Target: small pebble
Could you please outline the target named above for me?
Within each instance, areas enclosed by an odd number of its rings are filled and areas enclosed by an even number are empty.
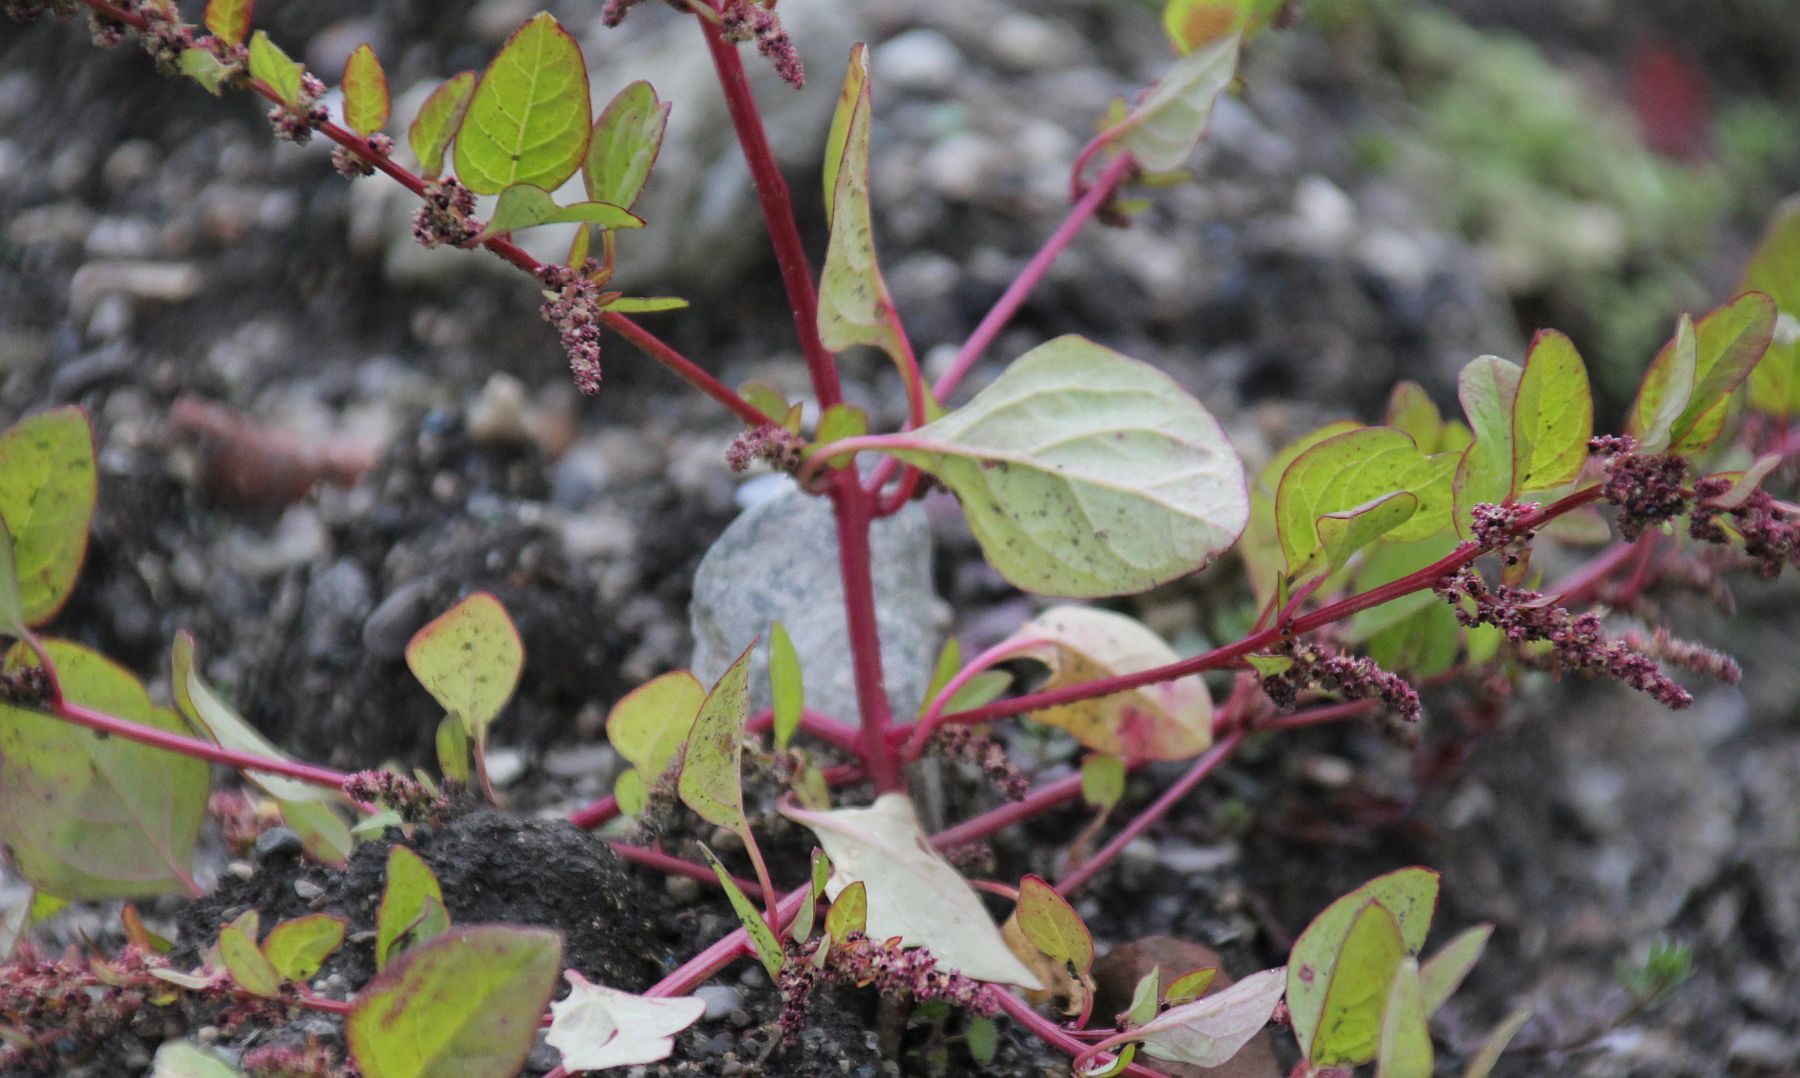
[[[254,854],[257,862],[266,862],[279,858],[296,857],[304,850],[303,839],[296,832],[284,827],[275,827],[260,833],[254,845]]]
[[[293,888],[297,896],[306,901],[311,902],[322,897],[325,893],[324,887],[315,882],[304,879],[298,879],[293,883]]]
[[[673,901],[682,906],[691,905],[700,898],[700,883],[690,877],[671,875],[665,878],[665,891]]]
[[[728,985],[710,984],[695,989],[693,995],[705,1002],[706,1008],[704,1018],[708,1020],[716,1020],[720,1018],[742,1013],[743,997],[739,990]]]

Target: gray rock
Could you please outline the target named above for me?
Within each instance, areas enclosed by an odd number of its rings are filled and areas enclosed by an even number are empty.
[[[429,620],[432,612],[430,608],[432,580],[421,578],[407,582],[388,595],[371,613],[363,626],[362,637],[365,648],[375,657],[383,659],[397,659],[401,657],[411,636]]]
[[[955,45],[935,30],[918,28],[903,33],[882,44],[875,51],[871,67],[879,74],[884,91],[907,91],[925,93],[938,93],[950,89],[964,68],[965,60]]]
[[[792,492],[746,510],[728,527],[705,556],[696,574],[690,613],[696,645],[691,666],[704,683],[714,681],[754,638],[764,639],[754,659],[751,682],[754,708],[768,707],[766,638],[772,621],[782,621],[803,663],[807,706],[852,722],[858,713],[837,556],[835,524],[828,501]],[[872,562],[886,686],[896,717],[916,716],[928,684],[938,644],[931,581],[931,537],[926,515],[916,504],[873,525]]]
[[[743,1007],[743,996],[739,990],[728,985],[704,985],[694,990],[694,995],[704,1001],[706,1005],[704,1017],[709,1020],[717,1020]]]
[[[277,859],[297,856],[302,852],[303,842],[300,835],[293,831],[283,827],[275,827],[261,833],[255,841],[254,854],[257,861],[266,862]]]

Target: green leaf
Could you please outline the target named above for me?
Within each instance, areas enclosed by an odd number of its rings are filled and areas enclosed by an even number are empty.
[[[587,151],[583,177],[589,199],[629,209],[643,190],[659,153],[671,105],[659,101],[652,85],[641,80],[630,83],[611,100],[595,122]]]
[[[524,663],[523,645],[516,628],[499,600],[485,592],[478,592],[463,600],[416,632],[404,651],[409,669],[446,712],[460,717],[470,737],[478,746],[485,743],[487,729],[515,691]]]
[[[613,791],[622,812],[638,816],[645,808],[647,787],[655,783],[668,769],[687,740],[707,691],[688,670],[666,673],[639,687],[618,701],[609,714],[606,725],[609,742],[635,768],[621,775]]]
[[[1554,330],[1541,330],[1534,336],[1515,396],[1512,421],[1513,435],[1512,485],[1514,494],[1526,494],[1558,487],[1575,479],[1588,458],[1588,444],[1593,432],[1593,409],[1588,377],[1582,359],[1567,336]]]
[[[710,849],[702,845],[702,851],[718,879],[733,909],[746,931],[760,961],[773,981],[778,981],[783,960],[783,953],[781,943],[755,906],[737,885]]]
[[[243,1078],[243,1073],[215,1051],[184,1040],[165,1042],[159,1047],[152,1063],[150,1078]]]
[[[1771,297],[1779,312],[1772,342],[1765,356],[1750,376],[1749,404],[1756,410],[1784,418],[1800,410],[1800,198],[1790,198],[1780,206],[1749,262],[1740,285],[1740,291],[1759,291]]]
[[[1242,36],[1234,33],[1184,55],[1139,104],[1110,132],[1121,147],[1130,152],[1144,168],[1154,172],[1179,168],[1203,136],[1217,100],[1235,77]]]
[[[1167,760],[1193,757],[1208,747],[1212,740],[1212,700],[1206,684],[1195,674],[1101,697],[1044,708],[1028,713],[1031,720],[1065,729],[1085,747],[1105,754]],[[1008,639],[1008,643],[1039,642],[1016,652],[1016,657],[1033,659],[1050,667],[1050,676],[1041,688],[1051,689],[1117,675],[1135,673],[1176,662],[1180,657],[1158,636],[1135,619],[1109,611],[1077,606],[1056,606],[1024,624]]]
[[[823,167],[823,191],[827,225],[834,226],[834,206],[839,188],[842,160],[851,136],[850,130],[853,119],[868,97],[869,68],[866,45],[859,42],[853,45],[826,142]]]
[[[1219,970],[1215,967],[1203,967],[1182,975],[1172,982],[1162,996],[1164,1001],[1172,1005],[1183,1004],[1202,997],[1216,978]]]
[[[358,46],[348,58],[341,81],[345,124],[364,139],[377,132],[387,123],[390,111],[390,97],[386,77],[379,60],[370,45],[365,43]]]
[[[1319,547],[1310,563],[1295,575],[1331,575],[1346,565],[1351,557],[1372,543],[1407,523],[1416,514],[1420,504],[1418,496],[1407,490],[1381,496],[1356,507],[1322,515],[1314,522]]]
[[[510,185],[500,193],[492,217],[480,235],[484,238],[549,224],[566,223],[588,223],[607,229],[642,228],[642,220],[621,207],[602,202],[580,202],[568,205],[558,205],[546,189],[527,183]]]
[[[249,33],[253,12],[254,0],[207,0],[204,12],[204,24],[211,33],[226,43],[232,45],[242,45]]]
[[[203,48],[191,47],[182,50],[179,60],[179,68],[181,73],[193,79],[214,96],[220,96],[226,82],[238,69],[222,62],[211,52]]]
[[[1241,31],[1245,39],[1266,26],[1283,7],[1285,0],[1166,0],[1163,13],[1164,28],[1171,42],[1183,53],[1218,40],[1228,34]]]
[[[1126,1012],[1126,1024],[1133,1026],[1141,1026],[1155,1016],[1159,997],[1160,975],[1160,965],[1153,965],[1150,971],[1140,978],[1134,988],[1133,996]]]
[[[420,164],[421,174],[427,179],[435,179],[442,170],[444,155],[463,122],[477,83],[477,74],[472,71],[463,71],[434,90],[423,103],[408,132],[409,144]]]
[[[189,868],[209,789],[209,767],[202,761],[118,737],[109,737],[42,714],[0,703],[0,840],[14,869],[39,891],[73,900],[99,901],[152,895],[190,887]],[[154,706],[141,683],[126,670],[95,652],[66,641],[46,639],[41,642],[56,669],[65,697],[72,703],[185,737],[189,730],[176,713]],[[5,665],[9,672],[35,662],[35,657],[22,645],[12,648]]]
[[[192,635],[184,631],[177,634],[172,650],[172,671],[171,694],[177,707],[201,736],[224,748],[277,759],[289,759],[219,698],[198,673]],[[245,777],[272,796],[284,801],[297,802],[341,799],[338,791],[267,772],[245,771]]]
[[[344,1026],[352,1057],[367,1078],[501,1078],[515,1074],[524,1063],[535,1038],[540,1017],[554,990],[561,962],[561,934],[547,929],[492,925],[453,930],[417,950],[371,980],[355,998]]]
[[[1518,365],[1499,357],[1482,355],[1465,366],[1459,377],[1459,396],[1474,439],[1464,451],[1454,477],[1454,519],[1460,535],[1469,538],[1472,509],[1477,503],[1500,504],[1513,494],[1513,412],[1523,371]]]
[[[66,406],[28,416],[0,434],[0,516],[12,536],[14,563],[25,622],[35,626],[47,622],[59,611],[73,589],[86,553],[89,527],[97,494],[93,441],[86,416],[78,407]]]
[[[296,108],[301,100],[304,66],[287,56],[264,32],[259,30],[251,38],[248,53],[249,71],[251,76],[269,87],[282,104]]]
[[[1276,453],[1260,471],[1250,489],[1248,522],[1236,549],[1255,593],[1255,604],[1258,609],[1271,603],[1285,578],[1286,560],[1281,547],[1275,515],[1275,498],[1281,479],[1294,460],[1314,445],[1336,435],[1361,428],[1362,424],[1350,421],[1340,421],[1312,431]]]
[[[866,885],[861,881],[856,881],[843,888],[831,903],[824,921],[824,928],[835,946],[843,943],[848,933],[866,931],[868,906]]]
[[[497,194],[514,184],[527,183],[552,191],[571,176],[583,162],[590,135],[591,109],[586,66],[578,43],[551,15],[539,12],[512,35],[492,61],[475,90],[456,138],[455,157],[458,178],[476,193]]]
[[[0,635],[20,640],[25,639],[29,631],[18,580],[12,535],[4,519],[0,517]]]
[[[1286,997],[1296,1036],[1303,1054],[1317,1061],[1312,1051],[1321,1020],[1326,994],[1353,923],[1366,905],[1377,901],[1397,921],[1406,953],[1417,954],[1429,929],[1438,891],[1438,874],[1424,868],[1406,868],[1376,878],[1337,900],[1320,913],[1295,942],[1288,961]],[[1383,977],[1380,989],[1385,990],[1388,977]]]
[[[779,749],[785,749],[799,724],[804,706],[804,692],[801,666],[792,642],[781,623],[777,621],[772,625],[769,655],[769,674],[773,707],[773,729],[775,745]]]
[[[1438,450],[1445,426],[1439,409],[1428,393],[1416,382],[1404,380],[1395,385],[1391,392],[1382,425],[1399,429],[1412,436],[1420,451],[1430,453]]]
[[[1116,805],[1124,793],[1126,773],[1124,761],[1118,756],[1089,752],[1083,759],[1080,772],[1082,793],[1087,804],[1106,812]]]
[[[1145,1053],[1156,1058],[1206,1068],[1221,1067],[1239,1052],[1246,1043],[1266,1026],[1282,994],[1283,972],[1280,968],[1254,973],[1218,993],[1163,1011],[1133,1031],[1142,1043]],[[1150,980],[1150,998],[1154,1007],[1156,979]]]
[[[749,711],[749,670],[754,643],[726,669],[701,704],[690,735],[677,786],[680,799],[706,821],[743,835],[749,830],[743,804],[741,768],[744,733]]]
[[[1427,1025],[1427,1011],[1422,998],[1419,967],[1414,959],[1405,958],[1392,978],[1382,1016],[1377,1057],[1377,1078],[1432,1078],[1434,1053]]]
[[[1687,410],[1695,391],[1698,361],[1698,344],[1694,326],[1685,312],[1679,319],[1675,336],[1665,348],[1666,360],[1660,355],[1647,373],[1640,387],[1627,427],[1627,433],[1638,439],[1638,451],[1647,454],[1663,453],[1668,449],[1674,424]]]
[[[996,1024],[992,1018],[973,1017],[969,1019],[965,1035],[965,1043],[972,1059],[978,1064],[985,1067],[992,1063],[997,1053],[998,1045],[998,1033]]]
[[[1752,292],[1741,295],[1701,317],[1694,326],[1696,340],[1695,385],[1689,402],[1671,426],[1669,451],[1689,455],[1709,447],[1723,429],[1731,396],[1765,356],[1774,337],[1778,314],[1774,303],[1767,295]],[[1657,355],[1652,368],[1671,362],[1672,342]]]
[[[835,181],[827,196],[831,208],[829,242],[819,287],[817,325],[821,342],[834,353],[859,344],[881,348],[899,365],[905,352],[892,320],[892,303],[876,259],[869,201],[868,170],[870,111],[867,49],[860,43],[853,48],[844,90],[846,97],[854,88],[855,98],[841,132],[836,118],[826,154],[827,172]],[[841,97],[839,107],[841,120],[845,99]]]
[[[935,475],[956,493],[987,559],[1011,584],[1039,594],[1090,597],[1135,593],[1198,570],[1233,543],[1244,528],[1248,507],[1242,464],[1215,419],[1164,373],[1077,336],[1063,336],[1036,348],[1014,362],[965,406],[896,439],[892,454]]]
[[[1338,954],[1324,997],[1316,1033],[1312,1040],[1308,1058],[1316,1066],[1360,1065],[1374,1059],[1378,1053],[1389,986],[1407,953],[1395,915],[1379,901],[1372,900],[1364,904],[1354,916]]]
[[[429,866],[412,850],[397,844],[389,847],[386,865],[386,884],[378,907],[375,952],[377,969],[383,969],[410,944],[423,944],[449,930],[449,921],[440,884]]]
[[[469,740],[467,731],[456,715],[448,715],[440,722],[435,735],[435,750],[441,775],[448,781],[464,783],[470,781],[471,771]]]
[[[811,855],[811,869],[808,898],[802,905],[790,927],[789,938],[803,942],[811,938],[817,904],[823,899],[830,869],[829,860],[820,849],[814,848]]]
[[[949,637],[941,647],[928,688],[924,694],[921,709],[921,718],[924,712],[961,669],[960,644],[956,637]]]
[[[263,942],[262,951],[282,979],[297,982],[307,981],[316,974],[324,962],[341,944],[345,936],[346,922],[341,918],[321,913],[316,913],[282,922],[272,929]]]
[[[1507,1046],[1518,1031],[1532,1015],[1530,1006],[1522,1006],[1513,1012],[1492,1031],[1467,1069],[1464,1078],[1488,1078]]]
[[[946,702],[943,713],[948,713],[980,707],[998,698],[1012,683],[1012,675],[1004,670],[985,670],[969,679]]]
[[[607,302],[604,309],[622,314],[654,313],[688,308],[689,304],[687,300],[676,297],[623,297]]]
[[[1091,932],[1067,900],[1042,878],[1028,873],[1021,882],[1016,914],[1019,927],[1034,946],[1057,962],[1069,967],[1078,975],[1088,973],[1094,961],[1094,950]]]
[[[228,973],[236,984],[250,994],[266,999],[273,999],[278,995],[281,985],[281,976],[271,962],[258,948],[255,942],[237,927],[229,925],[221,930],[218,940],[219,952]]]
[[[277,804],[285,825],[300,836],[305,854],[319,863],[341,867],[346,863],[353,848],[353,838],[349,827],[335,807],[335,802],[319,801],[290,801],[277,799]]]
[[[1426,1017],[1434,1015],[1457,989],[1478,960],[1494,930],[1493,924],[1481,924],[1465,931],[1437,951],[1418,971],[1422,1004]]]
[[[1451,502],[1450,478],[1457,458],[1451,454],[1424,455],[1410,436],[1392,427],[1363,427],[1341,433],[1314,444],[1298,456],[1283,474],[1275,498],[1275,522],[1291,578],[1313,572],[1382,535],[1397,542],[1426,538],[1449,522]],[[1414,496],[1416,508],[1409,512],[1404,499],[1391,506],[1378,500],[1400,491]],[[1331,524],[1321,526],[1321,518],[1348,512]],[[1328,537],[1338,549],[1330,551],[1324,543]],[[1365,525],[1357,518],[1366,514],[1369,518]]]

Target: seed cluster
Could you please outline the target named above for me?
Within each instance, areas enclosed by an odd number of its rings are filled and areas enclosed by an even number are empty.
[[[927,948],[904,948],[898,936],[877,943],[861,931],[852,931],[841,944],[831,944],[825,935],[807,947],[790,941],[778,981],[785,1002],[778,1022],[784,1046],[791,1046],[799,1040],[811,994],[822,980],[862,987],[872,986],[884,996],[909,996],[918,1003],[941,1000],[982,1017],[992,1017],[999,1009],[988,985],[941,966]],[[814,952],[821,946],[830,946],[822,969],[814,964]]]
[[[414,213],[412,219],[412,237],[425,248],[432,248],[441,245],[460,246],[469,242],[480,232],[480,222],[474,218],[475,195],[453,178],[447,177],[427,184],[422,195],[423,203]]]
[[[447,790],[431,788],[415,778],[384,770],[367,770],[354,773],[343,784],[342,791],[354,800],[381,804],[395,811],[405,822],[435,825],[443,823],[448,817],[452,807]]]
[[[1349,700],[1378,699],[1393,713],[1408,723],[1416,722],[1422,713],[1418,694],[1404,678],[1384,670],[1370,657],[1347,655],[1333,645],[1314,643],[1303,644],[1289,640],[1273,647],[1262,656],[1287,658],[1292,663],[1285,670],[1262,677],[1262,691],[1284,712],[1294,709],[1302,690],[1317,689],[1336,693]]]
[[[1754,490],[1735,505],[1727,507],[1719,502],[1733,485],[1725,478],[1705,478],[1696,482],[1694,488],[1696,503],[1690,515],[1689,533],[1694,539],[1717,544],[1729,543],[1732,530],[1741,538],[1745,552],[1755,561],[1759,575],[1771,579],[1777,576],[1784,565],[1800,564],[1800,525],[1784,517],[1771,496],[1761,489]],[[1721,520],[1730,517],[1730,532]]]
[[[728,0],[721,13],[721,34],[728,42],[741,43],[754,40],[762,56],[773,64],[779,76],[795,88],[801,88],[805,82],[804,68],[789,34],[783,27],[776,12],[752,0]]]
[[[804,461],[805,440],[786,428],[773,424],[762,424],[736,436],[727,449],[726,460],[733,473],[743,473],[757,460],[765,461],[773,470],[790,474],[797,472]]]
[[[1022,801],[1030,791],[1030,781],[1009,759],[1003,744],[984,731],[962,724],[945,724],[934,731],[929,742],[931,747],[950,759],[973,765],[1010,801]]]
[[[343,145],[333,147],[331,159],[334,169],[348,180],[373,175],[376,167],[358,153]],[[375,132],[366,140],[370,150],[384,158],[390,157],[394,147],[393,139],[384,134]]]
[[[602,310],[600,285],[592,276],[602,268],[597,260],[588,259],[579,272],[560,265],[546,264],[539,270],[540,279],[547,289],[557,294],[542,305],[541,312],[544,319],[556,327],[569,362],[574,383],[582,393],[590,395],[599,393],[602,377],[600,319]]]

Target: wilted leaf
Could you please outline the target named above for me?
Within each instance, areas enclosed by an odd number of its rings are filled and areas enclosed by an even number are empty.
[[[375,953],[377,969],[383,969],[409,945],[426,943],[450,929],[440,884],[430,867],[412,850],[397,844],[389,847],[386,865],[385,888],[378,908]]]
[[[478,926],[454,930],[414,951],[370,981],[356,996],[344,1027],[352,1057],[367,1078],[435,1078],[452,1075],[469,1078],[501,1078],[515,1074],[523,1064],[536,1036],[538,1021],[554,989],[561,958],[561,936],[553,930],[507,926]]]
[[[14,869],[37,889],[66,899],[98,901],[146,896],[188,887],[192,854],[210,785],[206,762],[117,737],[109,737],[45,715],[0,703],[0,835]],[[42,644],[56,668],[66,698],[73,703],[184,737],[190,732],[176,713],[155,706],[135,676],[97,653],[67,641],[45,639]],[[7,654],[8,671],[36,662],[21,644]]]
[[[1767,353],[1749,377],[1751,407],[1782,418],[1800,410],[1800,198],[1790,198],[1780,206],[1747,267],[1739,290],[1763,292],[1772,298],[1778,310],[1777,324]]]
[[[670,109],[669,103],[659,101],[653,87],[642,80],[629,84],[614,97],[596,119],[587,151],[584,173],[585,188],[590,199],[629,209],[643,190],[658,155]]]
[[[831,206],[829,243],[819,286],[817,322],[821,342],[834,353],[859,344],[881,348],[899,364],[903,353],[891,316],[892,304],[875,255],[869,199],[868,168],[870,113],[867,48],[860,43],[853,47],[844,90],[826,154],[827,173],[836,183],[827,196]],[[847,120],[842,113],[853,87],[855,95]]]
[[[1398,923],[1406,954],[1416,955],[1423,945],[1434,912],[1439,884],[1438,873],[1422,868],[1407,868],[1380,876],[1337,900],[1318,915],[1296,941],[1289,956],[1286,997],[1296,1036],[1304,1055],[1313,1058],[1311,1051],[1338,958],[1357,916],[1370,902],[1379,902]]]
[[[288,106],[298,106],[301,97],[304,66],[287,56],[264,32],[259,30],[252,36],[248,51],[249,75],[268,86],[282,103]]]
[[[1131,153],[1141,165],[1154,173],[1179,168],[1204,134],[1216,102],[1235,76],[1242,36],[1233,33],[1183,56],[1149,93],[1113,130],[1118,144]]]
[[[818,812],[786,807],[784,813],[813,830],[833,865],[827,891],[835,898],[854,883],[863,882],[867,891],[867,933],[876,940],[899,936],[906,946],[927,948],[941,965],[977,979],[1042,990],[1043,984],[1011,953],[974,890],[933,848],[921,829],[911,800],[901,793],[882,794],[871,807]]]
[[[85,556],[90,522],[97,494],[93,441],[86,416],[75,406],[66,406],[28,416],[0,434],[0,515],[12,537],[14,562],[24,620],[31,625],[44,624],[60,610],[73,588]]]
[[[1316,442],[1296,457],[1284,472],[1275,496],[1275,520],[1290,576],[1299,577],[1349,555],[1347,548],[1382,536],[1398,543],[1425,538],[1442,529],[1449,521],[1452,499],[1450,480],[1457,458],[1452,454],[1424,455],[1407,433],[1388,427],[1361,427]],[[1406,511],[1406,500],[1382,504],[1381,499],[1398,492],[1410,493],[1416,501],[1412,512]],[[1343,514],[1322,527],[1320,521],[1335,514]],[[1336,549],[1327,551],[1324,544],[1328,537]]]
[[[1212,743],[1212,702],[1208,688],[1197,674],[1121,692],[1029,712],[1030,719],[1065,729],[1086,747],[1106,754],[1181,760],[1198,754]],[[1017,657],[1034,659],[1049,666],[1051,674],[1043,688],[1050,689],[1116,675],[1134,673],[1176,662],[1180,657],[1159,637],[1133,618],[1101,609],[1059,605],[1044,612],[1017,630],[1008,641],[1044,640],[1043,644],[1016,652]]]
[[[1419,969],[1414,958],[1405,958],[1400,964],[1391,981],[1382,1017],[1377,1058],[1377,1078],[1432,1078],[1434,1053],[1427,1025],[1427,1010],[1422,1000]]]
[[[650,998],[590,983],[577,971],[569,968],[564,974],[572,989],[566,997],[551,1004],[552,1021],[545,1040],[562,1054],[562,1066],[571,1073],[657,1063],[673,1052],[674,1036],[693,1025],[706,1011],[705,1001],[693,996]]]
[[[444,154],[462,124],[477,83],[477,74],[472,71],[464,71],[451,78],[432,92],[423,104],[408,133],[409,144],[419,162],[422,175],[428,179],[435,179],[442,170]]]
[[[772,625],[769,652],[769,673],[773,711],[773,733],[777,749],[785,749],[799,724],[804,706],[804,688],[800,662],[790,638],[778,620]]]
[[[900,437],[892,454],[937,476],[956,493],[988,561],[1013,585],[1041,594],[1087,597],[1134,593],[1198,570],[1233,543],[1244,527],[1248,509],[1242,464],[1215,419],[1162,372],[1077,336],[1065,336],[1041,345],[1018,359],[965,406]]]
[[[370,45],[365,43],[358,46],[348,58],[341,81],[344,100],[345,124],[364,139],[381,130],[389,118],[390,100],[387,80],[379,60]]]
[[[1666,356],[1659,356],[1642,381],[1627,427],[1627,433],[1638,439],[1638,452],[1650,454],[1662,453],[1668,449],[1675,421],[1686,413],[1696,388],[1698,345],[1694,325],[1685,313],[1680,316],[1675,336],[1665,348]]]
[[[1220,992],[1168,1009],[1133,1032],[1146,1054],[1160,1059],[1203,1067],[1221,1067],[1267,1024],[1283,993],[1284,969],[1278,968],[1251,974]]]
[[[1377,900],[1371,900],[1361,907],[1352,920],[1339,951],[1323,1000],[1318,1025],[1309,1048],[1309,1059],[1318,1066],[1359,1065],[1374,1059],[1378,1052],[1389,986],[1407,952],[1395,915]]]
[[[245,991],[260,998],[273,999],[279,994],[281,976],[271,962],[258,948],[255,941],[236,926],[228,925],[221,930],[218,939],[219,953],[232,980]]]
[[[273,928],[263,941],[262,951],[279,975],[289,981],[304,982],[313,977],[325,961],[341,944],[345,935],[345,923],[343,919],[323,913],[316,913],[282,922]]]
[[[759,959],[772,980],[778,980],[783,960],[783,953],[781,943],[760,912],[737,885],[729,873],[709,848],[702,846],[702,851],[724,890],[729,902],[744,928]]]
[[[249,33],[253,12],[253,0],[207,0],[204,12],[204,24],[211,33],[226,43],[232,45],[242,45]]]
[[[516,628],[499,600],[484,591],[469,596],[419,630],[408,644],[405,652],[408,668],[447,713],[458,715],[477,746],[485,743],[486,731],[515,691],[524,663],[523,646]]]
[[[582,163],[590,135],[591,108],[586,66],[578,43],[550,14],[539,12],[513,34],[491,62],[469,102],[467,114],[457,131],[455,157],[458,179],[476,193],[497,194],[515,184],[526,183],[552,191],[571,176]]]
[[[198,673],[192,635],[183,630],[177,634],[172,650],[172,671],[171,694],[177,707],[202,736],[225,748],[276,759],[289,759],[219,698]],[[245,777],[272,796],[287,802],[338,801],[341,795],[331,789],[266,772],[244,771]]]
[[[527,183],[517,183],[501,191],[491,218],[481,234],[483,238],[549,224],[568,223],[592,224],[605,229],[626,229],[643,227],[643,220],[621,207],[603,202],[588,201],[559,206],[544,188]]]
[[[635,767],[620,776],[614,791],[622,812],[637,816],[645,807],[646,788],[664,774],[686,742],[707,691],[688,670],[666,673],[640,686],[618,701],[610,712],[606,723],[609,743]]]
[[[680,800],[709,823],[742,834],[749,831],[743,804],[741,764],[745,726],[749,711],[749,667],[755,647],[753,643],[725,670],[701,704],[690,734],[677,786]]]
[[[1553,330],[1542,330],[1533,337],[1515,396],[1512,421],[1513,435],[1512,493],[1521,495],[1557,487],[1574,480],[1587,460],[1593,425],[1593,408],[1588,378],[1583,361],[1568,336]]]

